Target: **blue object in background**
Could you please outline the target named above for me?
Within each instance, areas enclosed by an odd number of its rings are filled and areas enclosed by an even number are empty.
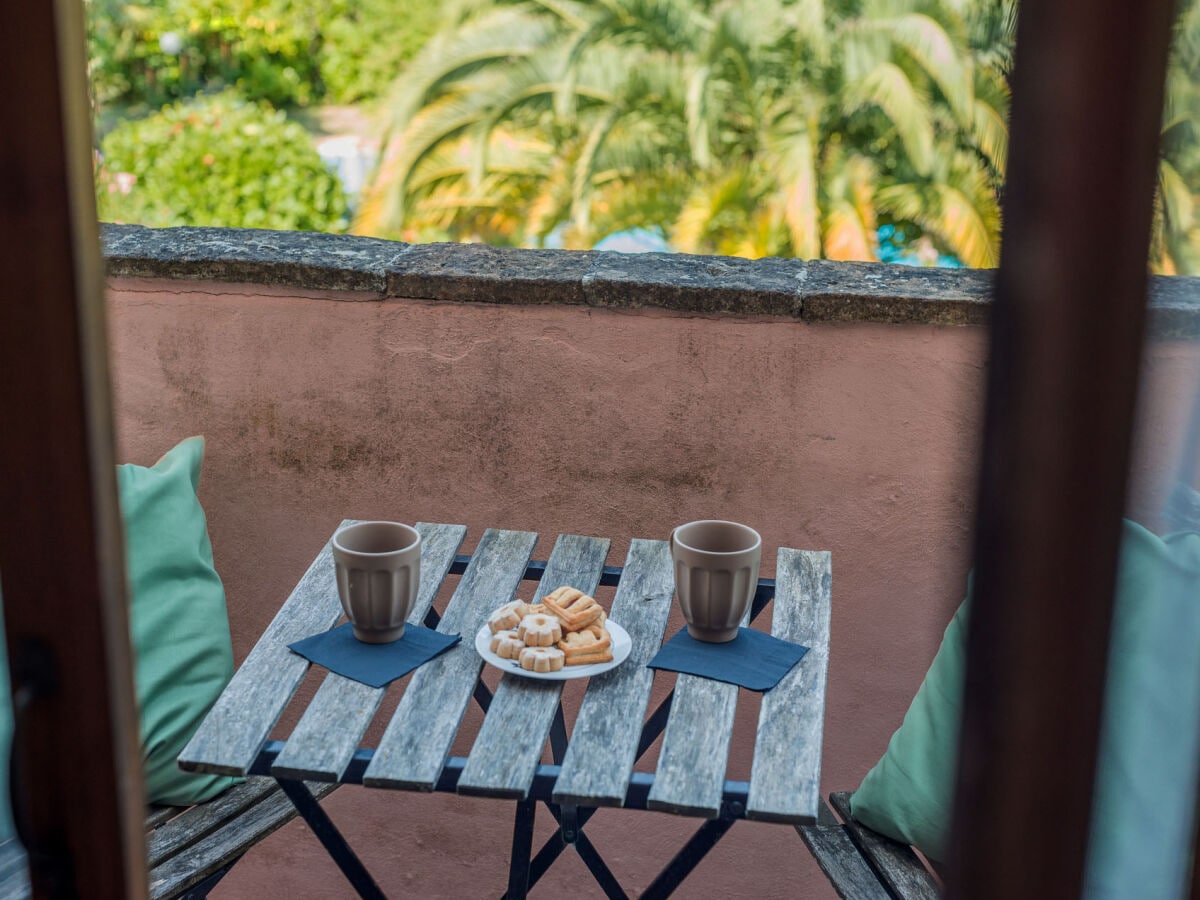
[[[880,262],[913,266],[927,266],[945,268],[962,268],[962,264],[956,257],[937,252],[930,241],[927,246],[936,256],[930,255],[923,259],[924,248],[915,247],[904,230],[892,224],[886,224],[877,229]]]
[[[594,246],[595,250],[619,252],[624,253],[664,252],[671,253],[676,252],[669,243],[660,229],[652,230],[639,227],[610,234]]]

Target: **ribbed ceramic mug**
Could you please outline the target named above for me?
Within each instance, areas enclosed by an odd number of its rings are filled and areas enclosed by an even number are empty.
[[[421,541],[420,534],[410,526],[395,522],[369,521],[346,526],[335,533],[332,544],[339,597],[356,639],[368,643],[387,643],[399,639],[404,633],[406,620],[412,611],[419,589]]]
[[[718,520],[702,520],[678,526],[671,535],[670,546],[674,567],[676,591],[689,633],[694,639],[710,642],[729,642],[737,636],[740,622],[749,610],[757,585],[761,559],[761,537],[753,528],[737,523]]]

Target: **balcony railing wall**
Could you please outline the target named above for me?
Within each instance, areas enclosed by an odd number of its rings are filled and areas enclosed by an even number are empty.
[[[621,563],[630,537],[666,537],[673,524],[706,516],[754,523],[767,544],[833,550],[833,630],[824,754],[824,790],[852,789],[879,756],[917,687],[963,590],[968,569],[985,358],[988,274],[795,261],[496,250],[477,246],[413,246],[330,236],[192,229],[165,232],[109,227],[105,233],[120,460],[148,463],[186,435],[205,434],[207,451],[201,491],[228,597],[236,655],[245,654],[342,517],[457,522],[469,525],[468,550],[485,526],[614,536],[612,563]],[[328,807],[387,891],[477,897],[501,884],[509,813],[493,803],[350,789],[333,794]],[[1182,435],[1176,417],[1200,382],[1200,312],[1185,300],[1192,283],[1158,280],[1136,492],[1130,512],[1153,526]],[[706,896],[832,894],[791,828],[744,824],[733,830],[698,874]],[[313,896],[313,884],[344,888],[298,823],[252,852],[226,882],[236,895]],[[588,824],[589,835],[619,867],[627,891],[637,891],[694,826],[668,817],[627,817],[610,810]],[[745,777],[758,700],[743,693],[729,777]],[[545,884],[570,895],[578,861],[552,869]],[[567,690],[569,720],[580,693]]]

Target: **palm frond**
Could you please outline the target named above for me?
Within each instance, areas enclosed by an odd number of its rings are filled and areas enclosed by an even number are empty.
[[[970,60],[959,49],[941,24],[929,16],[921,13],[911,13],[890,19],[882,19],[868,24],[869,29],[877,29],[887,34],[911,56],[936,84],[945,97],[960,123],[970,123],[974,91]]]
[[[863,221],[854,206],[843,200],[836,200],[826,212],[823,227],[823,247],[825,257],[836,260],[849,261],[870,261],[878,258],[873,248],[874,242],[874,235]]]
[[[895,127],[911,163],[920,175],[928,175],[933,164],[933,129],[931,112],[928,99],[915,87],[901,68],[889,61],[878,65],[859,81],[846,87],[846,105],[851,110],[872,104],[880,107]]]
[[[1168,161],[1164,159],[1159,162],[1158,178],[1167,234],[1184,234],[1194,226],[1194,199],[1191,191],[1177,169]]]
[[[751,187],[745,171],[732,171],[716,182],[705,183],[697,187],[688,198],[671,229],[671,243],[681,251],[695,253],[704,252],[706,247],[715,238],[719,239],[717,222],[723,218],[728,219],[731,211],[739,225],[745,220],[741,214],[750,204]]]
[[[572,182],[571,205],[571,217],[576,231],[581,235],[588,235],[590,231],[590,210],[591,190],[595,180],[597,155],[606,138],[620,115],[620,110],[614,107],[607,110],[592,127],[576,163]]]
[[[713,27],[712,21],[696,3],[689,0],[595,0],[596,5],[609,13],[612,17],[608,32],[615,37],[629,38],[644,46],[651,46],[673,53],[686,53],[694,51],[702,45],[704,33]]]
[[[821,249],[820,232],[820,212],[818,195],[817,159],[812,135],[806,123],[793,123],[770,149],[772,159],[770,167],[782,200],[783,217],[788,231],[794,256],[807,259],[819,258]]]
[[[941,238],[952,251],[967,265],[974,268],[994,268],[999,262],[998,243],[998,211],[986,205],[981,208],[976,199],[949,185],[937,185],[940,202],[936,220],[925,223],[928,231]]]
[[[688,78],[686,101],[686,124],[689,144],[692,157],[699,168],[706,171],[712,164],[712,156],[709,141],[709,131],[707,93],[708,81],[712,71],[709,65],[700,65]]]
[[[968,266],[978,268],[990,268],[998,265],[1000,224],[998,203],[987,183],[986,176],[965,157],[956,157],[950,179],[921,185],[895,184],[881,188],[876,195],[877,204],[896,218],[913,222],[938,240]]]
[[[534,4],[545,9],[559,18],[568,29],[583,30],[587,29],[594,17],[594,7],[589,4],[572,0],[529,0]]]
[[[799,0],[787,8],[789,23],[799,37],[808,43],[818,62],[825,62],[829,59],[830,37],[826,22],[825,0]]]
[[[522,8],[494,7],[486,14],[473,20],[463,28],[435,35],[416,56],[407,69],[404,77],[398,79],[386,103],[389,114],[388,134],[402,132],[422,107],[453,83],[490,64],[528,57],[549,45],[556,34],[553,23],[530,15]]]
[[[971,140],[988,161],[1001,180],[1006,176],[1007,157],[1009,136],[1007,122],[995,108],[981,99],[976,98],[974,105],[974,114],[971,135]]]

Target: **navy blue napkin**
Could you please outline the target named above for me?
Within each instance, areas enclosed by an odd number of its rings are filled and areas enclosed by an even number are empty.
[[[346,623],[329,631],[315,635],[289,645],[290,650],[330,670],[353,680],[378,688],[382,687],[412,671],[461,641],[461,635],[447,635],[419,626],[408,624],[400,640],[385,644],[371,644],[362,642],[354,637],[351,623]]]
[[[691,637],[685,628],[676,633],[646,665],[650,668],[681,672],[737,685],[760,692],[773,688],[808,652],[808,647],[775,638],[765,633],[743,627],[736,638],[726,643],[712,643],[699,641]]]

